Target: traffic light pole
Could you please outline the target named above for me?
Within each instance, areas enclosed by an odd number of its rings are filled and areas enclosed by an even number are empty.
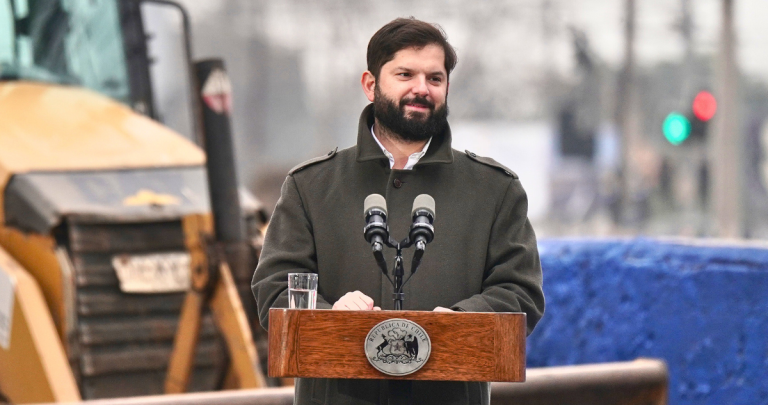
[[[716,236],[726,238],[743,238],[742,175],[741,156],[743,145],[743,140],[738,121],[738,94],[739,78],[735,52],[734,0],[722,0],[722,9],[721,48],[718,57],[718,63],[716,89],[720,100],[713,139],[709,146],[712,165],[712,185],[711,189],[712,212],[714,219]]]
[[[638,151],[642,146],[639,127],[639,121],[636,90],[635,85],[635,49],[636,15],[636,0],[625,0],[625,53],[624,65],[621,76],[619,99],[618,118],[620,124],[622,140],[622,198],[620,223],[631,227],[639,225],[637,200],[643,186],[637,160],[639,155]]]

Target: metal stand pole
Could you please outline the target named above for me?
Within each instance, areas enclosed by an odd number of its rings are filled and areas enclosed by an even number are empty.
[[[402,292],[403,284],[404,268],[403,264],[402,249],[399,243],[396,248],[397,251],[396,256],[393,273],[394,279],[394,293],[393,291],[394,309],[397,310],[402,310],[402,307],[404,299],[404,293]]]

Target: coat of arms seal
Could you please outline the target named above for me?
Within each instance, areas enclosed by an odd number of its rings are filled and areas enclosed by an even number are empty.
[[[365,352],[369,362],[373,367],[385,374],[395,376],[402,376],[410,374],[420,369],[428,360],[431,350],[431,342],[429,336],[423,328],[410,320],[394,318],[382,322],[374,326],[367,335],[365,342]]]

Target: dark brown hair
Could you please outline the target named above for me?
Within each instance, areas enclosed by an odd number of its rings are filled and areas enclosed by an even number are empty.
[[[454,49],[447,41],[445,33],[439,25],[435,25],[412,18],[398,18],[390,22],[377,31],[369,42],[367,50],[367,58],[368,70],[378,79],[382,66],[393,59],[396,53],[402,49],[411,48],[421,49],[428,45],[434,44],[442,47],[445,55],[444,63],[447,74],[451,73],[457,62],[457,57]]]

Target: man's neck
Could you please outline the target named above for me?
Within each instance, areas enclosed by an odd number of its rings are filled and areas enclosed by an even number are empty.
[[[428,140],[420,141],[406,141],[383,125],[380,124],[378,120],[375,120],[373,131],[375,135],[384,148],[392,154],[395,161],[392,168],[400,170],[404,168],[407,163],[410,156],[415,153],[422,151]]]

